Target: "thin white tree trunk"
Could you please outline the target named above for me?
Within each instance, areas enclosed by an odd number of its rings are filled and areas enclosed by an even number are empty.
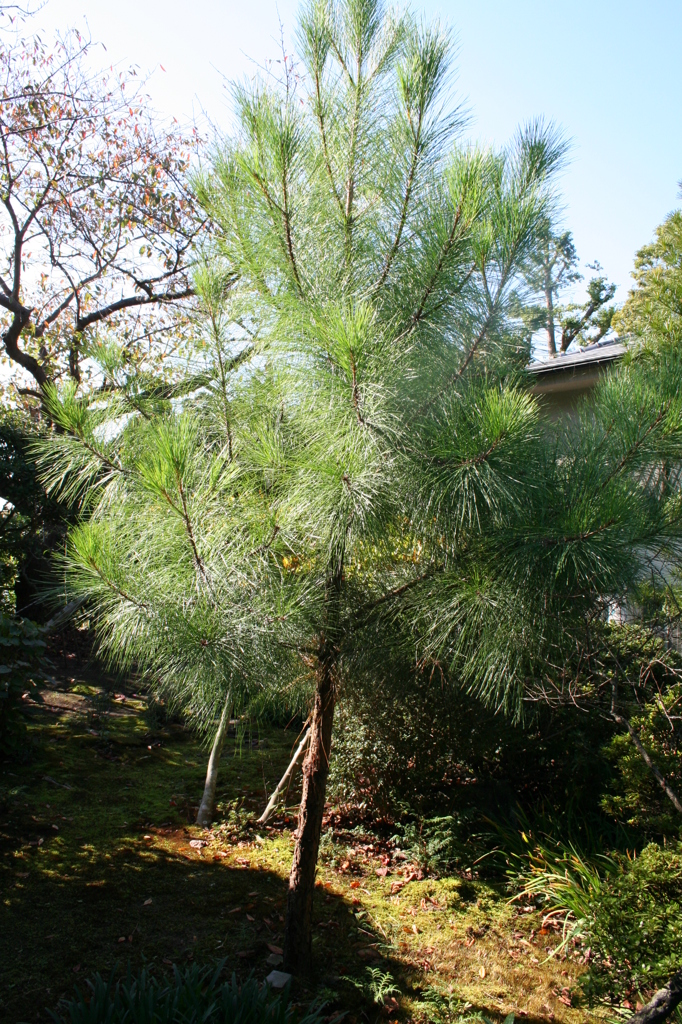
[[[273,792],[267,805],[263,813],[257,821],[261,824],[265,824],[273,813],[281,793],[288,785],[296,765],[300,759],[310,739],[310,730],[307,729],[284,775]]]
[[[218,774],[218,768],[229,721],[229,715],[231,703],[231,695],[228,691],[209,758],[204,790],[201,803],[197,815],[196,824],[207,828],[211,823],[214,811],[215,794]]]

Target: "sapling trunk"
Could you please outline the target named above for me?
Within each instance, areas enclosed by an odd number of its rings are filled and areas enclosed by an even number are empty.
[[[257,822],[264,825],[269,819],[274,811],[281,794],[288,785],[295,768],[303,753],[310,739],[310,731],[306,726],[306,730],[291,760],[289,765],[277,786],[273,792],[264,811]]]
[[[328,664],[323,663],[319,669],[310,733],[309,749],[303,766],[303,786],[292,866],[290,873],[284,943],[284,969],[300,976],[309,976],[312,971],[312,910],[316,868],[322,825],[329,765],[335,697],[334,681]]]
[[[197,815],[196,824],[207,828],[213,819],[214,807],[219,763],[229,722],[229,714],[231,703],[231,695],[228,691],[210,754],[202,799]]]

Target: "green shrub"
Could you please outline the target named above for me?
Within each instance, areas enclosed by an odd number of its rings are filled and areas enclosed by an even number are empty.
[[[542,901],[545,913],[564,923],[563,949],[573,939],[581,938],[588,970],[580,979],[580,986],[591,999],[621,1000],[625,997],[647,995],[666,983],[682,966],[682,842],[666,846],[650,844],[635,856],[613,853],[608,856],[593,849],[589,856],[576,847],[546,834],[528,835],[524,831],[516,849],[508,848],[508,861],[518,894]]]
[[[608,791],[602,796],[601,805],[606,814],[645,834],[649,838],[659,838],[663,835],[676,835],[679,831],[679,815],[635,747],[627,733],[621,732],[614,735],[604,749],[604,753],[615,769]],[[678,793],[682,787],[682,729],[678,718],[680,702],[682,698],[682,682],[674,682],[647,698],[642,694],[637,709],[629,717],[644,746],[663,775]]]
[[[382,676],[361,676],[345,689],[338,710],[338,722],[330,765],[330,795],[341,802],[365,805],[380,812],[407,810],[421,818],[448,815],[470,821],[469,811],[474,809],[496,819],[516,818],[519,803],[528,811],[543,807],[563,816],[564,831],[570,818],[593,815],[604,821],[599,802],[611,779],[612,768],[600,750],[614,730],[600,715],[587,715],[573,707],[556,709],[539,706],[522,727],[483,707],[447,677],[415,670],[398,663],[389,663]]]
[[[56,1013],[48,1011],[55,1024],[297,1024],[314,1024],[320,1020],[320,1009],[313,1009],[299,1018],[289,1002],[288,993],[273,994],[266,985],[260,986],[252,975],[240,986],[235,975],[228,981],[221,980],[223,964],[214,967],[193,965],[182,970],[174,966],[173,979],[159,979],[145,969],[133,974],[129,968],[127,978],[114,983],[112,976],[107,983],[98,973],[87,984],[89,992],[84,996],[77,987],[75,998],[61,1001]]]
[[[23,734],[22,701],[24,693],[32,691],[35,699],[36,682],[35,677],[41,674],[45,667],[43,655],[45,644],[38,626],[29,620],[10,617],[0,611],[0,757],[14,754],[21,745]]]
[[[590,947],[589,968],[581,983],[585,991],[592,996],[616,999],[634,994],[651,992],[666,983],[674,973],[682,968],[682,843],[666,847],[650,844],[635,858],[619,858],[619,870],[609,875],[598,889],[592,892],[585,924],[585,934]]]
[[[47,596],[50,582],[56,583],[56,562],[52,555],[62,547],[69,519],[74,520],[79,510],[75,507],[71,509],[47,493],[39,479],[35,460],[30,451],[31,444],[38,435],[35,424],[25,411],[0,409],[0,498],[6,503],[0,513],[0,607],[5,612],[21,614],[30,607],[32,617],[44,622],[53,611]]]

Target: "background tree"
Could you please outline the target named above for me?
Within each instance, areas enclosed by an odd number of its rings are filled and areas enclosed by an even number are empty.
[[[588,297],[584,304],[574,303],[562,306],[559,302],[560,293],[583,278],[578,268],[579,261],[570,231],[556,232],[548,218],[541,231],[537,247],[532,254],[525,269],[525,278],[532,294],[542,296],[541,304],[528,306],[523,317],[531,331],[546,330],[548,354],[551,358],[564,353],[575,340],[581,345],[591,344],[601,340],[610,331],[615,308],[607,305],[615,294],[616,287],[600,276],[591,279],[587,287]],[[593,264],[590,269],[599,270],[599,264]]]
[[[642,247],[636,255],[634,273],[635,285],[622,309],[616,315],[614,324],[619,331],[630,334],[645,343],[678,345],[682,339],[682,211],[676,210],[657,228],[654,242]]]
[[[591,279],[587,286],[587,300],[582,303],[571,303],[565,306],[561,315],[561,336],[560,351],[564,353],[575,340],[583,347],[600,341],[610,332],[615,311],[615,306],[607,305],[615,295],[616,285],[608,283],[606,277],[598,276]],[[590,266],[597,271],[601,269],[598,262]]]
[[[558,295],[564,288],[580,280],[580,275],[577,269],[578,259],[571,233],[567,231],[560,234],[554,232],[548,220],[540,234],[537,249],[533,253],[526,271],[526,279],[533,293],[537,293],[543,296],[544,304],[529,308],[527,315],[531,316],[530,326],[533,330],[544,328],[547,333],[548,354],[552,357],[557,355],[556,335],[557,331],[556,317],[560,310],[556,309],[558,302]]]
[[[49,47],[38,37],[6,36],[0,49],[0,225],[0,308],[5,312],[2,334],[6,356],[30,375],[39,387],[67,375],[80,382],[83,373],[82,358],[91,337],[105,323],[115,327],[122,351],[129,360],[149,356],[152,342],[163,342],[170,326],[161,313],[192,295],[188,272],[191,247],[204,226],[196,214],[186,174],[198,139],[158,125],[133,73],[90,73],[91,45],[74,32]],[[143,314],[154,308],[153,321]]]
[[[502,152],[483,152],[457,145],[458,118],[448,101],[449,43],[442,31],[394,17],[372,0],[350,0],[342,4],[311,3],[302,14],[299,38],[307,92],[287,59],[283,81],[235,88],[239,132],[220,147],[197,189],[215,228],[212,249],[196,282],[204,313],[197,352],[204,352],[202,387],[150,415],[132,415],[119,396],[89,406],[69,389],[49,392],[50,413],[63,431],[41,450],[47,484],[89,502],[90,518],[73,532],[65,572],[68,594],[86,598],[106,650],[120,665],[139,663],[156,683],[212,722],[232,688],[273,701],[298,690],[311,720],[285,927],[285,965],[300,974],[312,967],[312,903],[336,702],[362,678],[391,695],[389,665],[400,658],[431,668],[443,663],[458,683],[494,707],[518,715],[527,686],[539,671],[561,672],[590,623],[610,599],[635,589],[656,551],[672,549],[679,536],[678,489],[642,476],[642,467],[680,454],[680,361],[639,361],[608,382],[568,435],[547,430],[521,381],[530,352],[517,311],[522,275],[553,208],[551,177],[564,151],[554,130],[532,123]]]

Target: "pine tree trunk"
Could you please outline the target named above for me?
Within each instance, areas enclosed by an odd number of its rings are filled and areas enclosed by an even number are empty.
[[[316,868],[322,825],[328,773],[335,699],[334,683],[329,666],[323,663],[318,678],[310,734],[309,748],[303,767],[303,786],[292,866],[290,873],[284,945],[284,965],[286,970],[298,976],[310,976],[312,969],[312,910]]]
[[[550,273],[547,271],[545,277],[545,294],[547,310],[547,317],[546,326],[548,337],[548,355],[553,358],[557,356],[555,333],[555,325],[553,301],[553,290]]]
[[[231,702],[231,695],[228,691],[218,727],[210,754],[202,800],[197,814],[196,823],[204,827],[209,827],[213,818],[216,786],[217,784],[218,768],[229,721],[229,714]]]

